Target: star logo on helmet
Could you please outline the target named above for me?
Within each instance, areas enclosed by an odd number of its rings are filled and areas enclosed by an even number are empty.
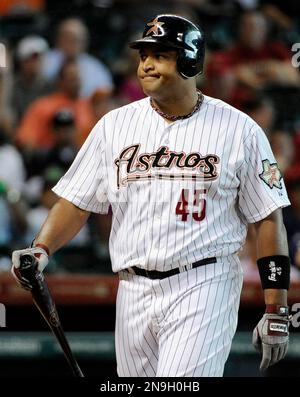
[[[150,35],[152,33],[153,36],[159,36],[164,34],[164,30],[162,27],[164,24],[164,22],[159,22],[156,17],[154,20],[146,24],[151,28],[146,32],[146,36]]]
[[[263,167],[263,172],[258,176],[272,189],[274,185],[277,189],[282,189],[282,182],[281,184],[282,175],[278,167],[277,163],[272,163],[267,159],[266,159],[262,161]]]

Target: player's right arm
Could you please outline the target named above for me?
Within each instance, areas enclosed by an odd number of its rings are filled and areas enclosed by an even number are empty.
[[[90,212],[81,209],[67,200],[60,198],[50,211],[46,220],[42,226],[40,231],[36,237],[35,241],[35,245],[42,244],[48,247],[50,256],[60,248],[70,241],[80,230],[88,220]]]
[[[33,247],[12,252],[12,274],[18,283],[25,289],[31,289],[30,283],[20,275],[19,271],[21,255],[28,254],[32,254],[37,258],[38,264],[38,270],[43,271],[48,263],[48,256],[53,254],[60,248],[70,241],[80,230],[89,218],[90,212],[81,209],[76,206],[67,200],[60,198],[50,211],[46,220],[40,230],[34,241]]]

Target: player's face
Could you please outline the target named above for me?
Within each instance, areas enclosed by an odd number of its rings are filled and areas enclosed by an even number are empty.
[[[140,60],[137,73],[140,82],[143,90],[146,95],[154,97],[160,96],[171,96],[174,90],[178,91],[178,85],[182,84],[184,80],[177,71],[177,52],[174,50],[168,50],[158,46],[152,45],[143,47],[140,51]]]

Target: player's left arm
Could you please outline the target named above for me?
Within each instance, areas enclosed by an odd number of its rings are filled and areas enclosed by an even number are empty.
[[[279,361],[285,356],[288,346],[288,336],[289,316],[287,303],[287,299],[290,277],[290,268],[287,238],[285,227],[282,218],[282,213],[281,209],[277,209],[267,217],[255,224],[257,243],[257,260],[261,280],[264,291],[264,296],[266,307],[266,312],[256,327],[253,333],[253,344],[258,350],[262,352],[262,359],[260,369],[264,370]]]

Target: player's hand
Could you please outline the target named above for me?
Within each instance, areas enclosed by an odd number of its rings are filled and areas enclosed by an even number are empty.
[[[47,252],[41,247],[34,247],[21,250],[13,251],[12,256],[12,265],[11,272],[13,276],[17,282],[23,289],[30,290],[32,289],[32,286],[28,280],[21,275],[19,270],[20,268],[20,257],[27,254],[32,255],[37,259],[38,266],[37,270],[42,272],[47,265],[49,261]]]
[[[289,341],[289,331],[288,331],[290,319],[288,315],[284,315],[268,313],[265,313],[253,331],[253,337],[252,342],[255,348],[262,353],[262,360],[260,366],[260,370],[262,371],[266,370],[269,366],[273,365],[282,359],[283,359],[287,352]]]

